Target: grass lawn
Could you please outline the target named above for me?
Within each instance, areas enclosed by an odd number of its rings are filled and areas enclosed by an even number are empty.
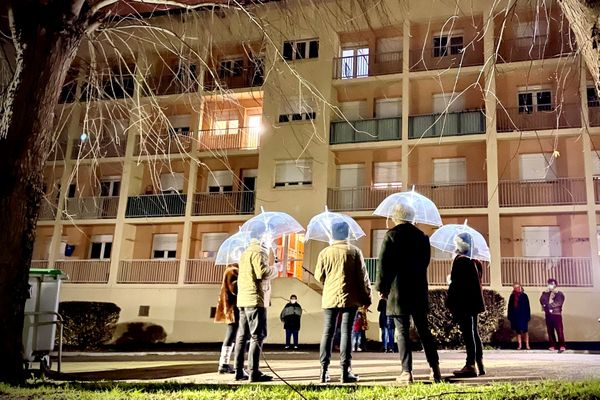
[[[87,383],[64,383],[38,382],[19,388],[0,385],[0,399],[23,400],[41,399],[46,400],[62,399],[75,400],[149,399],[156,400],[179,399],[253,400],[262,399],[302,399],[291,388],[281,385],[246,385],[236,386],[214,385],[198,385],[170,383],[115,383],[109,382]],[[416,384],[408,387],[390,386],[301,386],[297,388],[306,399],[342,400],[400,399],[600,399],[600,380],[573,382],[550,381],[512,384],[499,384],[476,386],[444,383],[435,385],[429,384]]]

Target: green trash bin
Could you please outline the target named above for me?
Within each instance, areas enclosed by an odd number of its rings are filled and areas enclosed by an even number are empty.
[[[33,362],[39,361],[42,370],[51,368],[50,355],[54,350],[57,326],[59,327],[58,372],[60,372],[60,364],[62,353],[62,319],[58,312],[59,296],[61,283],[68,278],[61,270],[53,269],[39,269],[31,268],[29,274],[30,295],[25,304],[25,315],[23,331],[24,362],[28,365]]]

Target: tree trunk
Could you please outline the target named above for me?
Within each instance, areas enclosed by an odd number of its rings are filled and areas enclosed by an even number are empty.
[[[83,0],[11,0],[5,7],[12,16],[14,41],[17,49],[17,85],[14,91],[6,96],[13,96],[11,106],[2,110],[5,114],[12,109],[9,123],[0,134],[0,167],[2,183],[0,190],[0,382],[17,384],[23,382],[24,376],[22,353],[22,337],[24,305],[29,293],[28,272],[32,255],[39,206],[42,196],[43,169],[52,139],[53,117],[61,87],[82,40],[88,21],[88,7]]]

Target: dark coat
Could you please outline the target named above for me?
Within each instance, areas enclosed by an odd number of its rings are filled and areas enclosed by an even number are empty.
[[[231,264],[233,265],[228,265],[224,271],[220,293],[217,305],[214,321],[223,323],[232,324],[238,322],[237,297],[237,283],[239,270],[237,264]]]
[[[481,281],[482,269],[481,263],[477,260],[459,255],[453,261],[451,272],[451,282],[449,286],[448,293],[447,306],[454,317],[459,318],[463,316],[474,315],[481,313],[485,310]]]
[[[428,236],[415,226],[407,222],[396,226],[387,232],[381,247],[377,269],[377,280],[376,287],[379,292],[387,296],[387,316],[393,316],[426,313],[428,309],[428,291],[427,270],[430,260],[430,245]]]
[[[293,304],[289,301],[284,307],[280,315],[280,319],[284,324],[284,329],[289,330],[300,330],[301,317],[302,313],[302,307],[297,303]]]
[[[540,298],[540,303],[546,315],[561,315],[563,306],[565,299],[565,297],[563,293],[557,290],[552,303],[550,300],[551,291],[544,291]]]
[[[525,332],[528,330],[528,323],[531,318],[530,303],[527,295],[525,292],[521,292],[518,296],[517,304],[515,304],[515,297],[516,295],[514,291],[510,296],[508,302],[507,318],[511,323],[511,328],[516,331],[520,331]]]

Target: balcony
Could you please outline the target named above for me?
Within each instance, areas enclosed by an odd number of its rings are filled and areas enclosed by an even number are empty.
[[[199,87],[199,83],[197,77],[197,67],[193,64],[181,63],[183,64],[175,64],[170,67],[164,66],[161,72],[152,77],[148,80],[148,84],[152,91],[156,95],[166,95],[190,93],[197,92]]]
[[[67,145],[67,139],[58,139],[58,141],[52,143],[48,156],[46,160],[47,162],[60,161],[65,160],[66,151]]]
[[[82,159],[97,158],[95,159],[105,158],[124,157],[126,150],[126,137],[120,138],[116,137],[114,138],[107,138],[99,140],[91,140],[89,139],[84,142],[78,139],[74,140],[72,148],[71,157],[72,160]]]
[[[55,261],[55,268],[60,270],[67,274],[68,278],[67,283],[99,283],[103,284],[108,282],[110,270],[110,260],[67,260],[63,261]]]
[[[513,108],[497,108],[497,132],[526,131],[552,129],[577,128],[581,127],[580,104],[554,104],[550,105],[524,106]]]
[[[373,58],[369,54],[361,55],[357,55],[342,57],[335,57],[333,61],[334,68],[333,75],[333,79],[340,79],[344,80],[399,73],[402,72],[402,51],[376,53]]]
[[[415,49],[410,51],[410,71],[415,71],[435,70],[473,66],[479,65],[483,65],[483,41],[479,40],[472,43],[466,47],[459,46],[437,47]]]
[[[176,259],[153,259],[149,260],[124,260],[119,262],[119,269],[117,277],[117,283],[140,284],[175,284],[178,282],[179,268],[180,261]]]
[[[409,139],[414,139],[432,137],[442,137],[485,133],[486,127],[484,112],[480,110],[473,111],[451,112],[440,114],[418,115],[409,117]]]
[[[169,154],[188,153],[193,151],[193,145],[194,139],[191,132],[186,133],[188,134],[162,134],[158,135],[154,134],[148,134],[136,137],[136,142],[134,150],[134,155],[152,155]]]
[[[555,58],[572,54],[575,50],[575,46],[574,41],[570,41],[568,37],[554,39],[548,40],[547,36],[540,36],[538,37],[529,37],[501,40],[498,47],[498,39],[495,40],[495,49],[498,49],[496,63],[503,63],[536,60]]]
[[[205,74],[204,83],[204,90],[209,91],[215,91],[220,89],[224,90],[231,89],[239,89],[257,87],[263,86],[264,80],[264,73],[261,68],[249,67],[251,68],[243,68],[232,75],[220,76],[214,75],[208,72]]]
[[[415,185],[415,190],[432,200],[438,208],[442,209],[463,208],[483,208],[487,207],[487,182],[467,182],[458,184],[443,184]]]
[[[57,205],[48,201],[46,198],[42,198],[40,205],[38,216],[38,221],[46,221],[55,220],[56,217]]]
[[[65,215],[63,215],[63,219],[106,219],[116,218],[117,214],[119,199],[118,195],[113,197],[90,197],[66,198]]]
[[[377,265],[377,263],[378,259],[376,258],[366,258],[364,259],[369,278],[373,286],[376,281]]]
[[[330,210],[335,211],[359,211],[374,210],[388,195],[402,191],[400,187],[381,187],[365,186],[363,187],[339,188],[328,188],[328,195],[327,204]]]
[[[186,200],[187,196],[183,194],[176,193],[174,194],[143,195],[129,197],[127,202],[126,217],[132,218],[149,217],[175,217],[185,215]]]
[[[589,104],[588,102],[588,110],[589,126],[596,127],[600,126],[600,105],[597,103]]]
[[[191,259],[186,261],[186,268],[184,282],[186,284],[220,284],[223,278],[223,274],[225,267],[224,265],[215,265],[214,260],[200,259]]]
[[[525,286],[531,286],[546,287],[548,278],[555,278],[562,287],[593,287],[592,263],[590,258],[568,257],[534,258],[502,257],[501,262],[502,286],[512,286],[514,282],[518,282]]]
[[[553,180],[519,181],[499,181],[499,201],[501,207],[534,206],[548,206],[569,205],[586,204],[586,186],[584,178],[558,178]]]
[[[238,128],[202,130],[199,136],[199,151],[212,150],[248,150],[257,149],[259,146],[259,140],[260,132],[259,128],[251,127],[242,127]]]
[[[31,260],[30,264],[30,268],[34,268],[45,269],[49,268],[49,260]]]
[[[238,192],[213,192],[197,193],[194,195],[192,215],[197,216],[224,215],[238,215],[253,214],[255,206],[255,191],[240,191]]]
[[[365,120],[332,122],[330,129],[330,144],[358,143],[397,140],[401,139],[400,128],[401,130],[401,117],[396,117],[392,118],[372,119]]]

